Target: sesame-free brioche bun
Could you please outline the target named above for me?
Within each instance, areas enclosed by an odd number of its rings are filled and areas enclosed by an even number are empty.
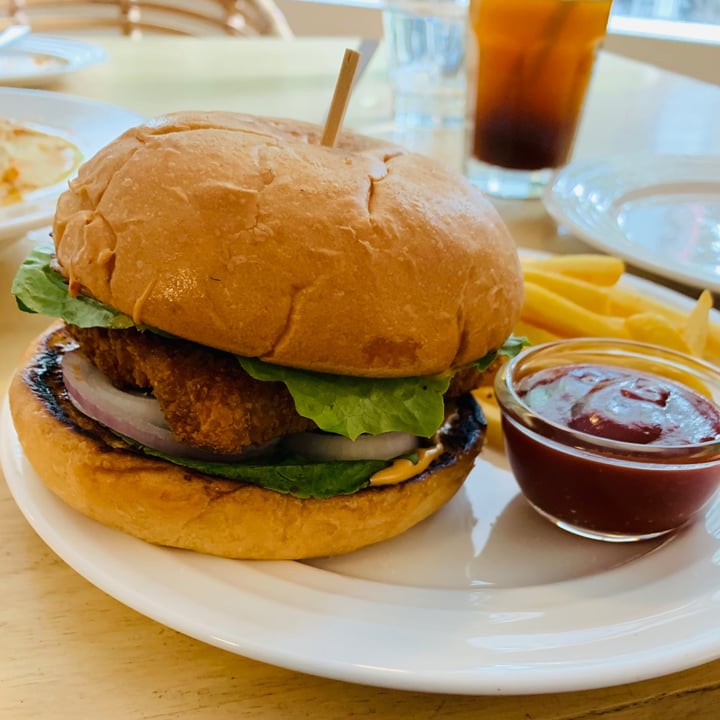
[[[166,115],[125,133],[84,164],[60,198],[53,229],[58,261],[73,291],[80,290],[146,324],[200,344],[278,364],[340,374],[383,377],[430,375],[471,362],[504,343],[517,320],[522,300],[521,272],[515,246],[494,208],[464,177],[429,159],[383,141],[343,131],[334,148],[319,145],[322,127],[300,122],[220,112],[186,112]]]
[[[396,485],[370,487],[353,494],[321,499],[301,499],[245,483],[213,478],[143,454],[74,408],[63,385],[61,365],[63,353],[74,344],[62,323],[51,329],[29,348],[23,366],[12,379],[9,394],[13,422],[26,457],[43,482],[70,507],[102,523],[149,542],[233,558],[272,559],[298,559],[344,553],[398,535],[436,511],[457,492],[471,468],[482,443],[485,427],[481,414],[468,395],[450,412],[440,432],[444,450],[423,473]]]

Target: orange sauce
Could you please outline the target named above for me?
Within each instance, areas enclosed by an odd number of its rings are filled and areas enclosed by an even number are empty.
[[[442,443],[439,442],[435,445],[428,448],[422,448],[417,451],[418,459],[416,464],[405,458],[401,458],[394,461],[392,465],[377,472],[370,479],[370,486],[377,486],[394,484],[398,484],[418,475],[426,470],[433,460],[440,456],[443,451]]]

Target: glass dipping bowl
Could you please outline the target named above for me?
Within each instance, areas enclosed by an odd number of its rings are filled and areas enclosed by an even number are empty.
[[[526,378],[547,369],[570,365],[601,365],[662,381],[667,379],[711,400],[711,408],[720,413],[720,373],[713,365],[678,352],[642,343],[612,339],[585,338],[557,341],[528,348],[504,365],[495,380],[495,392],[501,411],[506,452],[514,475],[525,497],[536,510],[559,527],[576,534],[599,540],[623,542],[655,538],[680,528],[697,517],[715,493],[720,481],[720,434],[710,440],[688,444],[660,445],[614,439],[574,429],[544,417],[529,406],[519,385]]]

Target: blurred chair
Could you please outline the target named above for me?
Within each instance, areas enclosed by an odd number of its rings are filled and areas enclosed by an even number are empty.
[[[254,36],[263,35],[289,37],[293,34],[283,14],[272,0],[26,0],[2,0],[2,21],[27,24],[36,32],[70,33],[87,31],[96,32],[109,29],[131,37],[139,37],[147,33],[160,33],[178,35],[191,35],[222,34],[234,36]]]

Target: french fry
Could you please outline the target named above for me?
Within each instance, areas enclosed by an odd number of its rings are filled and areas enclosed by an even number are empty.
[[[653,312],[667,317],[676,328],[683,330],[697,321],[697,317],[691,320],[693,313],[703,314],[703,310],[694,309],[688,314],[653,298],[642,296],[622,288],[615,288],[610,296],[610,312],[616,315],[630,315],[645,312]],[[710,321],[709,310],[713,301],[712,296],[707,290],[702,292],[696,304],[700,303],[701,308],[708,306],[707,324],[705,341],[702,353],[697,353],[709,359],[720,360],[720,325]],[[699,337],[689,343],[691,347],[697,346]],[[702,332],[702,327],[692,332]]]
[[[710,326],[710,313],[713,303],[712,296],[708,290],[704,290],[698,298],[693,309],[688,316],[686,325],[682,332],[683,337],[686,341],[693,355],[703,357],[707,343]]]
[[[522,262],[526,292],[526,301],[521,320],[528,328],[536,328],[535,335],[542,337],[544,333],[560,337],[576,337],[586,335],[602,335],[614,337],[629,337],[665,345],[711,360],[720,361],[720,324],[712,323],[710,316],[713,300],[708,290],[701,294],[691,312],[686,312],[659,300],[622,287],[617,282],[625,265],[620,259],[601,255],[584,254],[535,258],[524,258]],[[520,324],[516,333],[528,336],[533,343],[546,340],[532,340],[532,332],[522,331]],[[621,319],[640,316],[623,328]],[[582,314],[582,309],[586,310],[590,314]]]
[[[523,271],[525,283],[532,282],[564,297],[593,312],[604,314],[611,314],[609,310],[610,304],[609,291],[607,287],[599,286],[588,281],[559,273],[529,268]]]
[[[513,334],[518,337],[525,337],[531,345],[535,345],[558,340],[559,336],[548,331],[543,328],[530,324],[521,318],[514,328]]]
[[[625,319],[625,324],[631,339],[664,347],[688,354],[692,354],[692,350],[680,331],[676,328],[662,315],[655,313],[638,313]]]
[[[472,391],[473,395],[483,411],[487,425],[485,441],[488,445],[496,449],[502,450],[504,447],[504,441],[501,424],[501,413],[491,386],[482,386]]]
[[[603,315],[590,311],[574,302],[534,283],[525,282],[525,298],[522,314],[522,320],[562,337],[609,337],[626,338],[630,337],[624,318]]]
[[[704,353],[704,357],[715,362],[720,363],[720,325],[712,322],[708,327],[708,335]]]
[[[609,311],[615,315],[628,316],[645,312],[653,312],[668,317],[679,327],[684,324],[687,315],[681,311],[653,298],[616,286],[609,295]]]
[[[552,256],[541,258],[521,258],[522,269],[531,269],[561,274],[587,281],[594,284],[604,286],[611,286],[616,284],[625,271],[625,265],[622,259],[611,256],[587,253],[589,254],[561,255]]]

